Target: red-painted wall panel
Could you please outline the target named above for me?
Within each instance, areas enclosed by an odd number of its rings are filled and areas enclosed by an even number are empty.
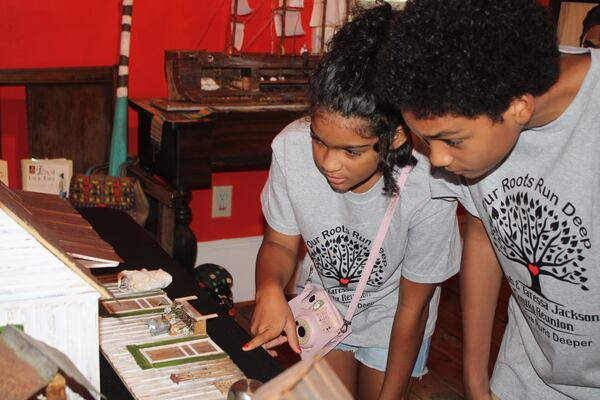
[[[214,240],[219,238],[242,237],[261,235],[264,227],[260,205],[260,193],[268,175],[268,171],[258,171],[254,172],[232,173],[214,173],[213,178],[213,186],[229,185],[233,186],[232,197],[232,216],[228,218],[211,218],[212,190],[194,191],[191,205],[194,214],[191,226],[197,237],[198,241]]]
[[[1,0],[0,8],[0,68],[21,68],[110,65],[118,62],[121,0]],[[134,0],[130,68],[130,98],[166,96],[166,83],[164,78],[163,59],[164,50],[174,48],[219,51],[225,48],[230,2],[226,0]],[[238,173],[215,174],[212,181],[216,185],[233,185],[232,218],[210,218],[212,195],[210,190],[194,192],[191,204],[193,215],[192,227],[199,241],[258,235],[262,234],[263,226],[258,197],[267,175],[265,171]],[[3,158],[9,161],[9,176],[11,187],[20,188],[20,174],[19,159],[27,157],[28,151],[24,88],[0,87],[0,129]],[[251,43],[247,50],[251,52],[270,52],[277,44],[270,25],[271,8],[278,0],[248,0],[255,12],[249,16],[240,18],[246,23],[246,43]],[[302,20],[307,36],[286,40],[286,48],[291,52],[297,52],[310,38],[308,22],[312,11],[313,0],[306,0]],[[129,112],[129,153],[136,153],[136,114]],[[541,4],[548,5],[550,0],[539,0]]]
[[[108,65],[118,63],[121,0],[2,0],[0,4],[0,69]],[[130,75],[129,96],[133,98],[166,96],[166,82],[164,78],[164,49],[204,49],[218,52],[225,48],[231,2],[224,0],[134,0],[130,56]],[[194,191],[192,198],[193,221],[192,227],[199,241],[258,235],[262,234],[263,227],[258,196],[266,178],[266,171],[214,174],[214,185],[233,185],[233,213],[231,218],[212,219],[210,215],[212,196],[211,190]],[[19,160],[28,156],[24,88],[0,87],[0,127],[3,158],[8,160],[10,187],[20,188],[20,173]],[[249,52],[270,52],[277,42],[270,24],[272,6],[276,5],[277,0],[248,0],[255,13],[240,19],[246,22],[245,34]],[[129,112],[129,153],[136,153],[136,115]],[[286,40],[288,52],[297,52],[310,37],[306,36]],[[313,0],[305,0],[303,23],[305,31],[309,32],[308,22],[312,8]]]

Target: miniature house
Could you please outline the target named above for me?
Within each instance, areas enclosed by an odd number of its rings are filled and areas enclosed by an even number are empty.
[[[108,292],[76,261],[67,254],[67,245],[37,219],[21,195],[0,184],[0,283],[0,326],[11,325],[20,325],[26,334],[59,350],[66,355],[82,374],[98,389],[100,385],[99,360],[98,298],[110,297]],[[57,213],[68,224],[69,217],[64,210],[48,209],[48,213]],[[71,391],[67,398],[80,398]]]
[[[256,391],[252,397],[255,400],[289,400],[312,399],[345,400],[350,400],[353,398],[342,382],[329,365],[321,356],[316,356],[298,362],[279,375],[260,387]]]

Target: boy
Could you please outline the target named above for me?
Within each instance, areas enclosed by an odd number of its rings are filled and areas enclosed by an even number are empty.
[[[582,26],[582,34],[580,40],[581,47],[600,48],[600,5],[597,5],[589,11],[583,21]]]
[[[474,399],[498,398],[504,400],[539,399],[600,399],[600,218],[597,202],[600,197],[600,157],[596,156],[600,145],[600,51],[592,49],[578,55],[558,53],[554,28],[544,8],[532,0],[411,0],[393,24],[389,38],[379,55],[379,95],[399,108],[410,128],[430,146],[431,163],[462,177],[461,185],[448,183],[446,193],[438,192],[439,196],[457,195],[469,212],[461,271],[464,343],[464,375],[467,397]],[[490,384],[487,373],[493,317],[503,271],[513,292],[509,305],[509,320]]]

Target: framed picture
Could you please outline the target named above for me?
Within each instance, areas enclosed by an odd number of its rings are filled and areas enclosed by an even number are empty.
[[[594,7],[600,3],[600,0],[579,0],[575,1],[557,0],[551,0],[550,5],[557,24],[557,35],[559,45],[580,46],[580,39],[582,32],[582,23],[588,12]]]

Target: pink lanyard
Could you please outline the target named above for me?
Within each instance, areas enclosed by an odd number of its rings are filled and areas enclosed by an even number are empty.
[[[400,193],[402,190],[412,166],[404,166],[401,171],[397,182],[398,188],[398,194],[392,197],[376,236],[370,253],[365,266],[362,272],[360,280],[357,286],[351,303],[344,318],[345,323],[349,324],[353,316],[362,294],[365,288],[373,268],[374,264],[378,257],[381,246],[386,235],[398,202]]]

